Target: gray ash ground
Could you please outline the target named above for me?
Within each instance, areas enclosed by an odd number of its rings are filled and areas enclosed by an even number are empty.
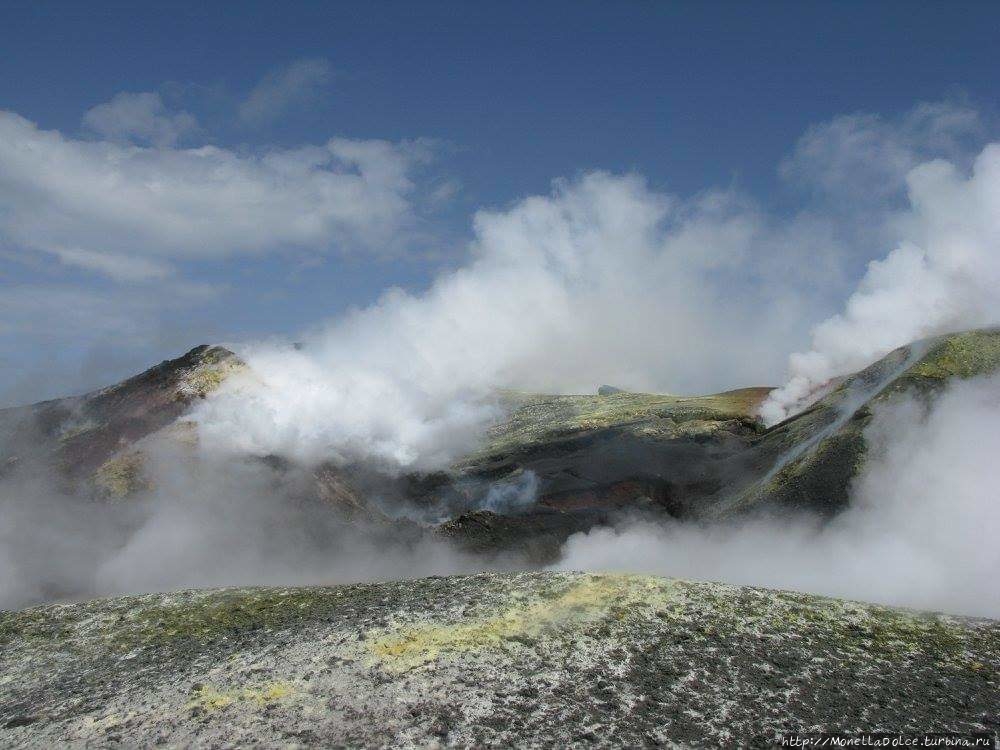
[[[524,572],[322,588],[217,590],[139,596],[44,607],[0,615],[0,746],[11,747],[257,746],[484,747],[537,746],[768,746],[784,731],[992,731],[1000,730],[1000,623],[905,611],[786,592],[648,577]]]

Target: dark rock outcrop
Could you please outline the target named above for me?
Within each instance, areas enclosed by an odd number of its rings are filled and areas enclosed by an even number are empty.
[[[113,498],[124,497],[138,486],[141,473],[141,456],[129,449],[138,441],[171,425],[188,410],[195,401],[206,396],[231,374],[246,367],[238,357],[223,347],[200,345],[177,359],[165,361],[119,384],[83,395],[48,401],[31,406],[0,410],[0,464],[22,461],[24,452],[48,468],[72,490],[87,482],[98,494]]]
[[[901,347],[864,370],[833,383],[828,394],[801,413],[767,430],[753,417],[768,388],[748,389],[704,397],[682,397],[626,393],[603,396],[522,396],[507,421],[493,430],[491,442],[456,468],[461,481],[474,477],[495,479],[516,471],[533,471],[539,478],[537,511],[555,511],[559,516],[541,515],[535,552],[547,549],[553,557],[566,537],[583,527],[601,524],[627,513],[706,521],[759,512],[809,512],[832,517],[848,505],[851,483],[864,465],[867,453],[865,430],[878,409],[910,397],[929,404],[950,380],[987,374],[1000,370],[1000,329],[986,329],[942,336]],[[473,549],[515,538],[523,547],[535,526],[522,518],[500,517],[481,523],[449,524],[445,530],[454,537],[465,538]]]

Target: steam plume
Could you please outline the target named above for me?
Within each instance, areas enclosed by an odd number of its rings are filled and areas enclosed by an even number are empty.
[[[898,247],[883,259],[871,263],[858,288],[848,300],[843,311],[815,327],[811,350],[789,357],[790,378],[784,386],[774,390],[760,412],[769,425],[790,416],[815,399],[830,380],[860,368],[898,346],[939,333],[991,324],[1000,320],[1000,144],[990,144],[979,154],[968,177],[952,164],[938,159],[914,168],[906,178],[911,209],[895,221],[897,232],[903,238]]]
[[[256,377],[231,383],[196,414],[206,443],[258,454],[276,453],[306,462],[329,458],[373,457],[395,466],[423,468],[442,466],[469,446],[498,413],[490,395],[499,387],[549,392],[591,392],[601,382],[625,383],[636,389],[700,392],[742,385],[741,380],[769,377],[786,342],[801,324],[795,316],[778,315],[778,309],[795,310],[807,296],[807,288],[790,284],[778,298],[758,283],[734,285],[733,278],[757,277],[763,256],[751,253],[764,230],[755,212],[732,194],[709,194],[685,202],[650,190],[639,177],[591,173],[574,182],[557,182],[552,196],[528,198],[507,211],[477,213],[469,265],[441,276],[424,294],[391,290],[376,304],[329,323],[303,338],[298,348],[264,345],[239,349]]]

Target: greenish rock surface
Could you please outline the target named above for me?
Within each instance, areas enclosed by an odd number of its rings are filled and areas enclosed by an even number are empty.
[[[734,486],[706,511],[710,518],[765,507],[816,511],[830,516],[847,507],[851,483],[864,466],[867,455],[865,432],[878,411],[906,399],[914,399],[926,406],[953,380],[988,375],[1000,371],[1000,329],[993,328],[943,335],[901,347],[860,372],[835,382],[829,393],[806,410],[764,432],[748,446],[746,457],[758,470],[744,486]]]
[[[129,747],[154,745],[208,747],[400,747],[769,746],[786,731],[997,731],[1000,708],[1000,623],[899,610],[778,591],[648,577],[524,572],[322,588],[191,591],[58,605],[0,614],[0,745],[7,747]]]

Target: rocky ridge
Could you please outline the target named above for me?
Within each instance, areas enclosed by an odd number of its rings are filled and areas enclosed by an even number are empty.
[[[176,423],[196,401],[212,393],[228,376],[245,369],[244,362],[223,347],[202,345],[173,360],[168,360],[118,384],[84,395],[52,400],[29,406],[0,410],[0,476],[12,470],[23,460],[38,461],[51,470],[52,475],[60,479],[67,492],[86,491],[104,499],[122,500],[142,488],[142,454],[135,446],[150,436],[168,429],[183,433],[183,426]]]
[[[878,409],[908,397],[930,402],[950,380],[994,372],[1000,367],[1000,328],[944,335],[902,347],[860,372],[831,383],[825,396],[801,413],[767,430],[754,415],[769,388],[748,388],[707,396],[632,393],[602,385],[603,395],[548,395],[507,392],[500,394],[508,416],[490,430],[482,443],[446,470],[427,474],[383,475],[364,467],[329,464],[298,468],[279,456],[255,457],[273,470],[276,483],[295,474],[296,498],[318,502],[350,522],[361,521],[384,527],[387,533],[414,534],[414,517],[424,529],[478,555],[513,551],[537,563],[551,562],[569,534],[613,523],[625,515],[708,521],[765,511],[808,511],[831,517],[847,505],[851,483],[864,464],[867,448],[864,432]],[[143,441],[194,439],[182,416],[197,399],[205,397],[226,378],[246,368],[237,356],[222,348],[203,346],[115,386],[95,393],[0,412],[0,473],[14,471],[21,459],[10,447],[31,443],[70,492],[105,500],[125,500],[143,491]],[[496,483],[515,483],[531,475],[533,501],[507,511],[482,509],[483,499]]]

